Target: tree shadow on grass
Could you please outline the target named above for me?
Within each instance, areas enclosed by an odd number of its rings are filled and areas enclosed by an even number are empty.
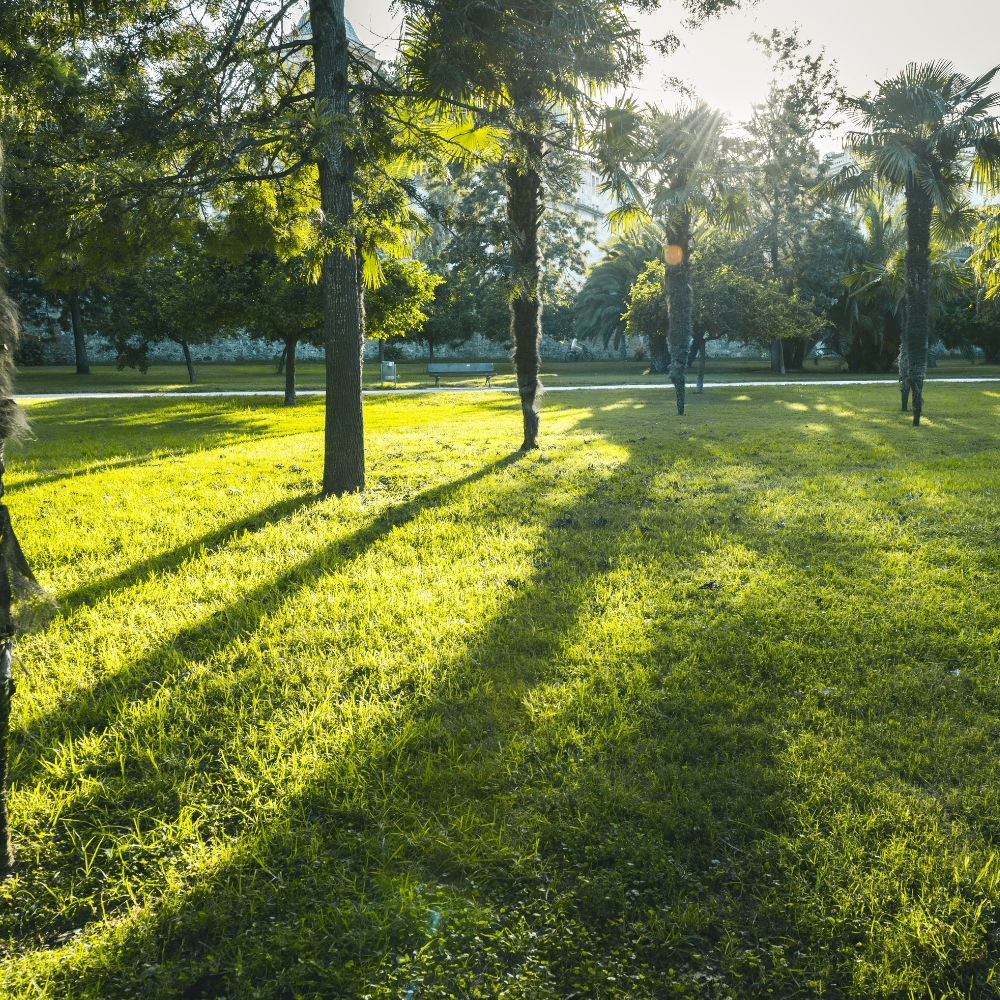
[[[70,614],[82,605],[92,605],[119,590],[134,587],[151,577],[169,573],[203,550],[210,551],[228,546],[244,534],[259,531],[309,505],[316,502],[315,496],[293,496],[274,503],[263,509],[221,525],[198,537],[132,565],[114,576],[90,581],[60,595],[59,604]]]
[[[341,571],[394,530],[418,516],[428,506],[445,502],[453,494],[520,459],[516,453],[497,460],[461,478],[436,486],[382,513],[371,522],[250,591],[206,619],[181,630],[121,670],[102,677],[93,687],[77,691],[54,713],[38,721],[32,732],[12,732],[13,740],[33,744],[35,752],[20,751],[12,775],[13,781],[25,781],[36,770],[41,755],[56,734],[99,732],[134,698],[151,695],[172,673],[179,674],[239,637],[253,633],[267,616],[295,598],[296,594],[322,575]],[[218,544],[226,544],[244,529],[241,524],[221,530]],[[172,564],[184,557],[201,543],[186,545],[168,555]],[[303,505],[302,500],[290,500],[289,512]],[[84,600],[87,594],[75,593],[76,604]],[[251,521],[276,512],[273,507]]]
[[[722,700],[691,695],[681,711],[669,683],[679,651],[672,644],[651,655],[648,638],[626,632],[593,645],[587,639],[615,609],[614,594],[649,557],[631,522],[607,525],[608,499],[598,487],[579,499],[549,506],[547,533],[528,579],[511,582],[490,619],[472,630],[467,645],[442,662],[429,687],[411,692],[412,679],[402,675],[388,692],[381,677],[354,678],[355,697],[383,707],[350,758],[318,759],[307,780],[278,798],[277,810],[247,817],[231,855],[196,885],[163,901],[156,914],[119,950],[84,974],[112,995],[139,987],[149,996],[218,996],[399,995],[408,987],[395,958],[424,944],[430,911],[445,912],[450,952],[459,952],[455,934],[473,922],[480,945],[464,940],[460,962],[442,961],[425,986],[430,994],[476,983],[491,991],[501,980],[528,988],[541,960],[561,996],[572,990],[574,960],[565,931],[624,972],[640,965],[619,952],[639,930],[697,947],[712,918],[686,884],[692,870],[702,875],[724,822],[713,821],[713,796],[739,794],[747,804],[780,799],[781,781],[772,759],[779,742]],[[677,951],[665,944],[642,958],[664,976]],[[640,491],[650,476],[625,461],[614,473]],[[764,837],[774,816],[764,809],[750,839]],[[645,912],[654,901],[671,912],[651,920]],[[155,954],[156,975],[139,978]]]
[[[154,455],[164,459],[265,438],[275,438],[274,425],[279,418],[287,418],[289,413],[276,404],[250,398],[236,403],[222,399],[198,400],[58,400],[35,403],[28,410],[34,436],[11,448],[9,459],[14,488],[40,485],[141,464]],[[66,472],[18,471],[21,461],[52,462],[62,468],[74,464],[74,455],[78,466]],[[169,426],[171,446],[163,447],[164,427]],[[299,434],[316,428],[303,426],[290,433]],[[122,412],[122,401],[129,404],[128,412]]]

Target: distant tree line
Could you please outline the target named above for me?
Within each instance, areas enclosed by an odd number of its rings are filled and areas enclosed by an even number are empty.
[[[0,17],[0,136],[6,147],[8,287],[26,319],[72,331],[80,375],[89,371],[86,334],[98,334],[124,365],[145,366],[156,344],[176,343],[194,379],[192,347],[238,333],[273,343],[285,359],[288,404],[294,402],[295,349],[304,342],[322,346],[328,357],[324,491],[338,494],[365,485],[361,368],[363,337],[423,339],[432,351],[482,335],[510,346],[521,399],[525,449],[538,445],[541,333],[613,345],[638,334],[646,343],[652,370],[670,373],[683,412],[687,369],[720,337],[765,350],[776,373],[801,367],[811,350],[840,357],[852,372],[899,370],[904,408],[912,397],[918,421],[931,339],[992,362],[1000,356],[997,300],[1000,235],[995,206],[970,194],[998,190],[1000,153],[992,73],[968,79],[944,63],[909,67],[870,96],[848,99],[837,82],[836,68],[794,33],[754,37],[773,69],[770,90],[746,123],[732,123],[689,93],[672,109],[606,99],[636,80],[645,58],[631,14],[649,0],[544,4],[403,0],[404,32],[397,58],[386,63],[349,38],[342,0],[273,5],[260,0],[237,0],[200,19],[193,7],[141,0],[46,1],[5,7]],[[616,235],[588,267],[593,231],[569,209],[584,168],[598,171]],[[846,157],[819,159],[816,140],[846,118],[853,120]],[[738,0],[686,0],[688,24],[721,14]],[[679,40],[670,35],[653,43],[667,53]]]

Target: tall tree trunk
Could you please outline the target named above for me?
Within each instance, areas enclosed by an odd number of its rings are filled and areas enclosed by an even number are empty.
[[[90,371],[81,310],[78,293],[74,291],[69,296],[70,313],[73,332],[76,364],[76,375],[89,375]]]
[[[189,376],[189,381],[192,385],[196,383],[196,376],[193,364],[190,348],[187,342],[183,340],[180,341]]]
[[[378,343],[378,354],[379,364],[384,363],[385,359],[385,342],[384,338],[379,338]]]
[[[538,376],[541,363],[542,311],[541,289],[542,259],[539,235],[544,206],[541,164],[544,150],[542,139],[537,135],[521,134],[520,139],[525,158],[524,164],[507,163],[505,170],[508,222],[512,232],[512,274],[514,286],[510,304],[513,357],[521,403],[524,435],[521,451],[538,448],[539,412],[542,389]]]
[[[667,342],[670,355],[669,374],[676,390],[677,413],[684,415],[686,382],[686,370],[689,348],[693,333],[693,293],[690,260],[690,240],[686,238],[681,243],[683,251],[681,261],[674,265],[667,263],[668,326]]]
[[[285,377],[284,404],[287,407],[295,406],[297,401],[296,396],[296,361],[297,337],[288,337],[285,341],[285,356],[286,360]]]
[[[427,340],[429,352],[429,361],[434,362],[434,345],[433,340]]]
[[[284,372],[284,368],[286,359],[287,351],[287,346],[283,346],[278,365],[277,369],[277,373],[280,377]]]
[[[905,261],[905,320],[903,337],[906,347],[906,382],[912,396],[913,426],[919,426],[923,400],[923,387],[926,373],[930,326],[930,231],[932,204],[925,192],[914,182],[906,188],[907,230],[907,247]]]
[[[324,256],[322,280],[326,366],[326,419],[324,447],[323,495],[339,495],[364,489],[364,434],[362,388],[363,343],[362,307],[358,261],[339,247]],[[322,111],[330,122],[321,138],[318,168],[321,207],[328,224],[342,230],[350,226],[353,216],[354,156],[345,142],[349,124],[348,53],[343,0],[309,0],[317,111]]]
[[[902,328],[900,336],[898,359],[898,368],[901,399],[901,412],[908,412],[908,407],[910,390],[909,385],[909,370],[906,346],[906,307],[904,302],[902,308]]]
[[[649,338],[650,364],[650,372],[656,374],[663,374],[667,369],[668,364],[667,339],[663,334],[650,334]]]
[[[704,380],[704,376],[706,364],[706,342],[702,340],[699,351],[699,363],[697,379],[696,394],[700,394],[703,392]]]

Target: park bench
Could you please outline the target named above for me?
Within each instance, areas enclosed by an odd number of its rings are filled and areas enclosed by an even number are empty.
[[[490,380],[495,374],[495,369],[493,363],[432,363],[427,366],[427,373],[435,377],[435,385],[439,386],[441,378],[452,376],[459,377],[471,375],[485,375],[486,386],[490,386]]]

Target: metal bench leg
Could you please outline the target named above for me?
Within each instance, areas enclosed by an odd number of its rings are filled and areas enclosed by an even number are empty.
[[[436,374],[435,379],[435,387],[439,387],[440,380],[440,376]]]

